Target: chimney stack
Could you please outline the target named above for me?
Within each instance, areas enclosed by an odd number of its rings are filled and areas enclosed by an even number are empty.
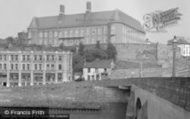
[[[86,12],[89,13],[91,12],[91,6],[92,8],[91,3],[90,1],[87,1],[86,6]]]
[[[60,5],[60,11],[59,15],[64,15],[65,13],[65,6],[64,5]]]

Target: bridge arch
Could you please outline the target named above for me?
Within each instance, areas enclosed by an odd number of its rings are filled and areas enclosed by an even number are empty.
[[[140,98],[138,97],[135,104],[136,104],[135,108],[136,106],[136,114],[135,119],[139,119],[139,113],[142,108],[142,104]]]

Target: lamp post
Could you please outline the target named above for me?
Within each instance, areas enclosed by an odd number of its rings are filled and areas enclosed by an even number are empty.
[[[173,56],[172,71],[172,77],[175,77],[176,75],[176,44],[177,40],[175,35],[172,41],[172,44]]]

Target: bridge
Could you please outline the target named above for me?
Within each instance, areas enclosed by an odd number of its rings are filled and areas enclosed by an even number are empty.
[[[65,111],[71,115],[69,119],[77,119],[79,116],[84,119],[89,119],[87,118],[96,119],[96,118],[103,119],[167,119],[190,119],[190,82],[189,78],[169,78],[153,77],[151,78],[140,78],[122,79],[118,79],[112,80],[108,79],[100,81],[93,81],[77,82],[61,84],[42,86],[31,87],[15,88],[1,88],[0,95],[0,106],[7,107],[17,106],[26,107],[47,107],[51,108],[51,112],[55,109],[62,109],[63,113]],[[84,114],[87,110],[88,114],[84,118]],[[93,117],[88,116],[92,113]],[[80,113],[83,113],[83,118],[82,116]]]

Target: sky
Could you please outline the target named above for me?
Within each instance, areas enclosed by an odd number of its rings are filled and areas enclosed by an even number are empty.
[[[65,10],[66,14],[84,13],[86,9],[86,0],[0,0],[0,34],[0,38],[5,38],[9,36],[16,37],[17,33],[22,31],[26,31],[33,17],[52,16],[59,14],[59,5],[61,4],[65,5]],[[174,35],[178,36],[182,36],[188,39],[190,38],[190,0],[87,0],[92,2],[92,11],[99,11],[119,9],[138,20],[142,24],[144,23],[143,18],[145,14],[153,12],[157,10],[161,10],[162,11],[167,10],[171,8],[179,7],[179,12],[183,14],[180,21],[175,25],[171,27],[166,28],[167,32],[163,33],[153,33],[147,32],[145,37],[150,39],[150,41],[157,42],[165,43],[169,40],[173,38]]]

